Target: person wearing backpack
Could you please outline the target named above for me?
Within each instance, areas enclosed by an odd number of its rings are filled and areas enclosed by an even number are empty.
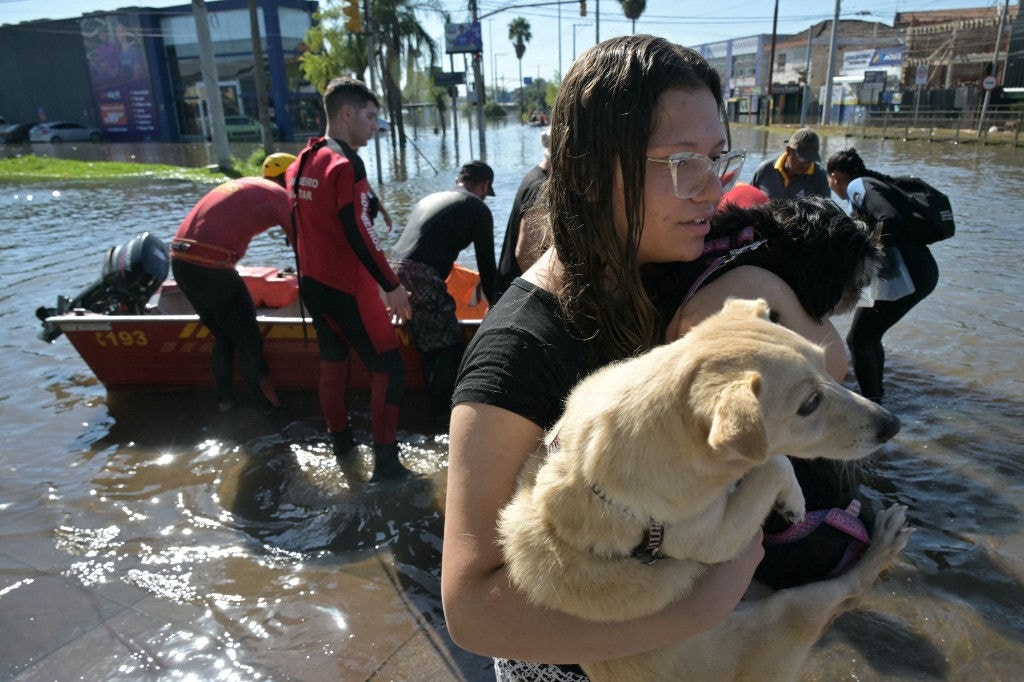
[[[939,274],[936,262],[924,240],[920,236],[915,217],[911,213],[907,196],[895,187],[896,179],[867,168],[856,150],[851,148],[835,153],[829,157],[826,167],[830,189],[841,198],[850,201],[854,217],[865,221],[880,234],[887,258],[881,274],[885,280],[897,281],[897,274],[909,275],[912,290],[908,293],[904,290],[895,292],[875,291],[873,306],[857,308],[846,341],[850,350],[854,373],[863,396],[880,403],[883,397],[884,348],[882,342],[883,335],[914,307],[934,290]],[[886,274],[886,268],[895,271]]]

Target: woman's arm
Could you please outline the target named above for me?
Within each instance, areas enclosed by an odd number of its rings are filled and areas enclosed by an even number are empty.
[[[832,377],[841,382],[846,376],[848,360],[844,343],[832,323],[826,320],[819,324],[806,313],[793,291],[786,282],[772,272],[756,266],[740,266],[722,275],[699,290],[693,298],[678,310],[668,328],[667,337],[669,341],[678,338],[702,320],[721,309],[726,299],[732,297],[749,299],[764,298],[774,313],[778,314],[778,322],[824,348],[827,370]]]
[[[495,534],[499,510],[511,499],[521,465],[541,442],[542,430],[530,421],[506,410],[482,404],[464,403],[453,408],[442,562],[442,598],[447,625],[454,641],[463,648],[484,655],[553,663],[574,663],[627,656],[665,646],[714,627],[731,612],[743,594],[763,553],[760,533],[752,538],[744,552],[731,562],[715,565],[693,593],[651,616],[621,623],[596,623],[535,606],[510,584]]]

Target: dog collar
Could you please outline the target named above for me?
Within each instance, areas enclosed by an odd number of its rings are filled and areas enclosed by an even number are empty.
[[[664,535],[664,524],[658,522],[653,519],[649,519],[641,542],[631,551],[630,556],[635,558],[645,565],[650,565],[666,556],[660,551]],[[596,484],[591,486],[591,491],[605,503],[630,516],[639,517],[630,509],[620,505],[608,498]]]
[[[637,559],[645,565],[650,565],[660,559],[665,558],[664,554],[660,551],[664,535],[664,525],[652,520],[645,530],[643,539],[639,545],[631,551],[631,556]]]

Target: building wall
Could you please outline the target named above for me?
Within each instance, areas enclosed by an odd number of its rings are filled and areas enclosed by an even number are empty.
[[[928,66],[928,82],[926,87],[953,88],[958,86],[979,84],[986,74],[995,52],[996,35],[1003,6],[1001,2],[998,7],[991,7],[929,12],[897,13],[896,26],[904,31],[906,36],[905,84],[913,84],[917,67],[922,64]],[[1018,5],[1011,5],[1004,23],[1000,51],[1005,60],[1007,53],[1007,46],[1018,12]]]
[[[65,20],[42,20],[0,27],[0,94],[0,114],[11,122],[22,122],[67,120],[93,126],[98,126],[98,112],[94,102],[85,52],[77,19]]]
[[[70,120],[102,128],[109,139],[174,141],[202,136],[195,104],[198,58],[196,32],[191,3],[168,9],[132,8],[109,13],[97,12],[62,21],[43,20],[0,27],[0,114],[9,121]],[[261,39],[271,108],[284,138],[291,139],[298,113],[308,119],[308,100],[316,94],[300,93],[299,49],[319,3],[308,0],[257,0]],[[223,0],[206,3],[219,81],[231,98],[225,105],[226,112],[257,117],[251,40],[247,0]],[[114,28],[128,28],[135,53],[134,61],[142,66],[131,77],[102,70],[101,63],[112,60]]]

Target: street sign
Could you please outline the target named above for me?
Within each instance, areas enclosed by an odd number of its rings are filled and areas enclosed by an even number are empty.
[[[928,81],[928,64],[919,64],[916,69],[915,80],[915,85],[921,86],[922,85],[927,85]]]
[[[990,75],[985,77],[982,83],[983,87],[986,91],[990,91],[994,89],[997,84],[997,80],[994,76]]]
[[[441,72],[439,71],[434,73],[434,82],[435,86],[442,87],[453,85],[458,85],[465,84],[465,72]]]

